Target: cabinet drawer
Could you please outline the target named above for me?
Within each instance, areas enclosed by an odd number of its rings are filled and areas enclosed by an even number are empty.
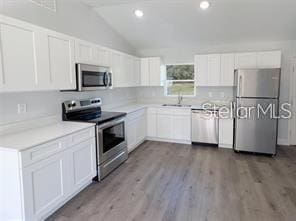
[[[74,145],[90,139],[94,137],[95,135],[95,128],[93,127],[75,133],[46,143],[33,147],[20,153],[22,164],[21,162],[21,167],[25,167],[29,165],[49,157],[64,150],[65,149]]]
[[[25,167],[40,160],[45,159],[52,155],[62,151],[62,150],[66,148],[65,139],[66,138],[61,138],[56,140],[37,146],[32,148],[28,150],[26,150],[20,153],[22,162],[20,166]]]
[[[67,136],[66,139],[66,145],[68,146],[72,146],[82,142],[86,140],[90,139],[95,136],[95,128],[93,127],[86,129],[75,133]]]

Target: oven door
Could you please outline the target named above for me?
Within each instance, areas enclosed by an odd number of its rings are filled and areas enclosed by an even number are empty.
[[[119,118],[121,119],[114,120],[110,122],[100,125],[97,126],[97,149],[98,157],[97,157],[99,165],[111,158],[115,155],[122,150],[127,148],[127,144],[125,134],[125,122],[124,118]]]
[[[81,64],[77,64],[77,73],[78,91],[88,91],[93,90],[106,89],[112,87],[112,79],[110,71],[109,73],[109,68],[105,67]]]

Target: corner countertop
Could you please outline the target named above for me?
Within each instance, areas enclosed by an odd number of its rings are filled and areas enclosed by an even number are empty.
[[[28,130],[15,133],[12,133],[0,136],[0,149],[10,150],[15,151],[22,151],[35,146],[45,143],[50,141],[79,131],[85,129],[95,126],[95,124],[90,123],[86,123],[68,122],[63,121],[53,124],[43,126]]]

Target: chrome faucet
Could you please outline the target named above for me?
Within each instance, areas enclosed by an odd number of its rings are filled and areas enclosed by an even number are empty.
[[[178,94],[178,105],[181,105],[183,98],[183,94],[182,96],[181,90]]]

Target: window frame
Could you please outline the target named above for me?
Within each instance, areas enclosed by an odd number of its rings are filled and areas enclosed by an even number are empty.
[[[168,91],[168,83],[175,82],[193,82],[194,84],[194,88],[193,95],[181,95],[184,97],[196,97],[196,82],[195,64],[193,63],[168,63],[170,64],[165,64],[165,78],[164,91],[164,95],[167,97],[178,97],[178,95],[171,95],[167,93]],[[193,75],[193,79],[191,80],[167,80],[167,66],[169,66],[171,65],[175,66],[180,65],[193,65],[194,69]]]

